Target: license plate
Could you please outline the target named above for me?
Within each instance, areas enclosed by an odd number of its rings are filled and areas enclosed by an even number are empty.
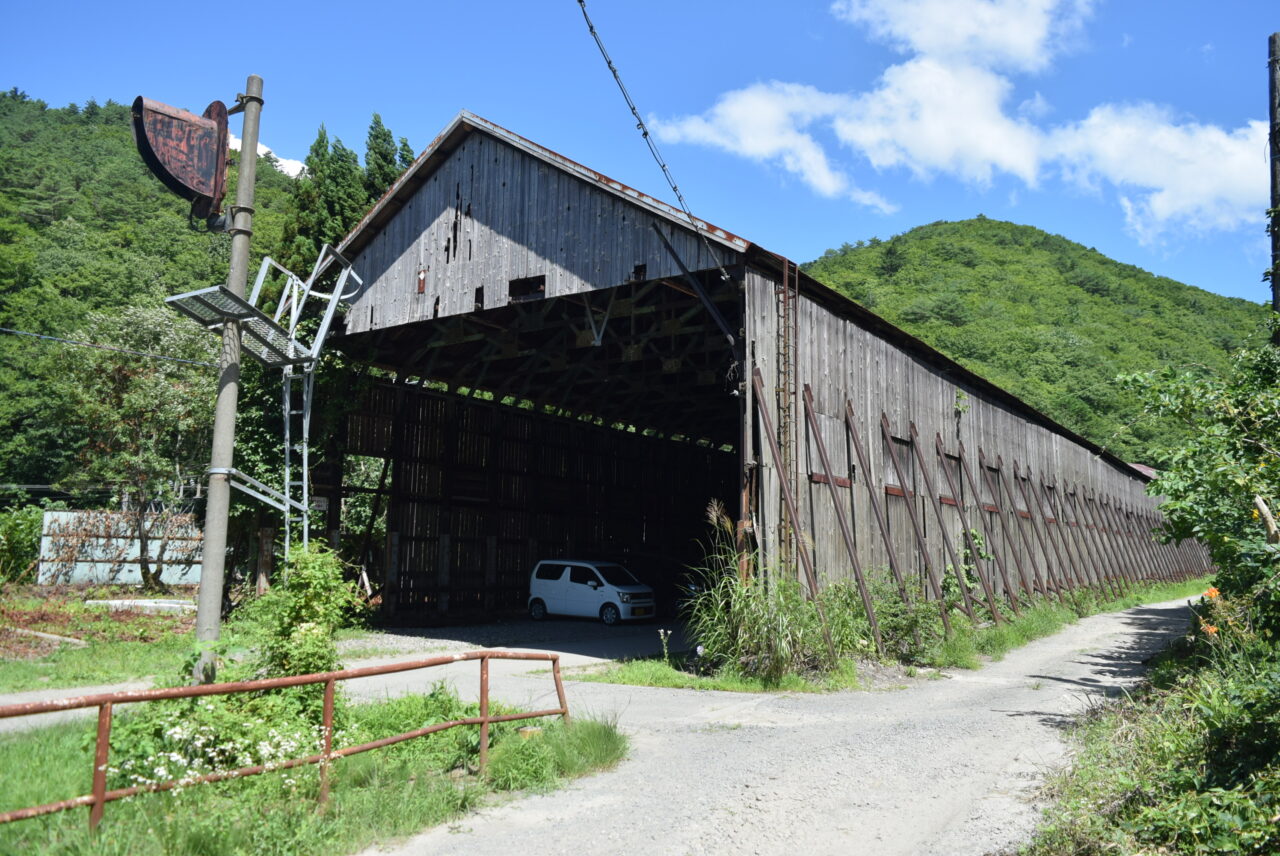
[[[638,608],[633,608],[632,612],[633,616],[648,616],[651,612],[651,607],[636,607]]]

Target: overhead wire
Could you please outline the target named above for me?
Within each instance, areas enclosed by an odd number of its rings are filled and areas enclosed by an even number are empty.
[[[205,361],[193,360],[105,345],[67,339],[59,337],[0,327],[1,333],[83,347],[135,356],[205,367],[218,368],[217,364]]]
[[[578,1],[586,26],[628,107],[653,158],[658,165],[690,226],[700,239],[710,259],[714,261],[722,282],[728,284],[732,279],[721,260],[721,256],[713,248],[707,234],[704,221],[699,221],[694,215],[684,195],[678,185],[649,128],[621,77],[620,73],[610,56],[588,12],[585,0]],[[739,394],[740,381],[739,376],[740,367],[738,356],[735,352],[731,357],[725,381],[732,387],[733,394]],[[731,340],[738,338],[730,335]],[[716,310],[711,306],[713,314]]]
[[[652,134],[622,79],[588,13],[585,0],[578,0],[586,25],[633,116],[652,156],[661,170],[678,202],[680,209],[702,241],[711,258],[717,260],[717,267],[722,280],[728,283],[732,279],[711,246],[704,227],[693,214],[669,167],[664,159]]]

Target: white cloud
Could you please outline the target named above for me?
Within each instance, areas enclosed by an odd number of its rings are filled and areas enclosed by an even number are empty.
[[[862,92],[830,93],[805,84],[771,81],[728,92],[702,114],[653,122],[661,140],[707,145],[779,167],[798,176],[819,195],[846,198],[885,213],[895,207],[853,175],[858,158],[877,171],[904,169],[922,180],[944,175],[981,187],[1003,173],[1034,189],[1046,174],[1057,174],[1081,188],[1113,191],[1130,229],[1142,242],[1154,242],[1168,232],[1236,229],[1255,220],[1266,205],[1265,126],[1257,121],[1232,130],[1175,118],[1168,110],[1149,104],[1099,104],[1083,120],[1052,126],[1041,124],[1052,108],[1039,91],[1008,109],[1015,89],[1012,76],[1045,71],[1054,57],[1069,49],[1091,11],[1093,0],[835,0],[832,13],[911,56],[885,70],[875,88]],[[856,157],[851,162],[823,138],[833,138]]]
[[[1021,116],[1032,119],[1043,118],[1052,112],[1052,107],[1038,90],[1032,98],[1022,101],[1018,107],[1018,112]]]
[[[852,23],[866,25],[874,35],[904,51],[943,60],[1030,71],[1044,68],[1053,56],[1080,27],[1092,6],[1089,0],[895,0],[836,0],[831,7],[835,15]]]
[[[1007,80],[983,69],[964,65],[949,65],[928,57],[915,59],[889,68],[883,75],[880,88],[853,100],[851,108],[833,119],[838,139],[866,157],[875,168],[906,167],[921,178],[943,172],[980,185],[989,183],[995,171],[1011,173],[1032,186],[1037,182],[1039,140],[1034,127],[1006,116],[1001,107],[1011,88]]]
[[[844,96],[824,93],[811,86],[774,82],[756,84],[727,94],[704,114],[667,122],[654,118],[653,123],[661,139],[671,142],[692,142],[717,147],[756,161],[775,163],[799,177],[815,192],[828,197],[843,196],[885,212],[894,210],[892,205],[877,194],[855,188],[845,172],[833,167],[822,146],[808,131],[811,126],[848,110],[850,99]]]
[[[290,176],[296,178],[305,168],[303,161],[276,157],[277,165],[281,171]],[[229,148],[236,151],[241,149],[241,139],[233,133],[229,133]],[[258,147],[258,156],[264,156],[270,154],[275,155],[272,149],[259,142]]]
[[[1065,177],[1083,187],[1097,189],[1101,181],[1116,187],[1129,229],[1143,242],[1151,242],[1173,227],[1184,227],[1194,231],[1231,230],[1256,221],[1267,205],[1266,162],[1267,128],[1263,121],[1252,121],[1234,131],[1192,122],[1179,122],[1168,110],[1148,104],[1104,105],[1094,108],[1084,120],[1055,129],[1048,137],[1047,150],[1063,171]]]

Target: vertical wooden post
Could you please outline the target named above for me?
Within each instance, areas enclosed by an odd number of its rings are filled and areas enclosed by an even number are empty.
[[[1270,283],[1272,294],[1272,313],[1280,313],[1280,31],[1269,36],[1268,43],[1269,99],[1269,118],[1270,122],[1269,143],[1270,171],[1270,225],[1271,254]],[[1271,340],[1273,345],[1280,345],[1280,327],[1273,331]]]
[[[270,580],[274,555],[275,529],[268,527],[258,529],[259,538],[256,577],[256,593],[260,596],[266,592],[270,585]]]

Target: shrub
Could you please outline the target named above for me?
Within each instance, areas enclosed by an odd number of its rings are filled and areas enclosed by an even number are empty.
[[[34,581],[38,561],[43,515],[43,509],[37,505],[13,506],[0,514],[0,582],[13,582],[24,583]]]

